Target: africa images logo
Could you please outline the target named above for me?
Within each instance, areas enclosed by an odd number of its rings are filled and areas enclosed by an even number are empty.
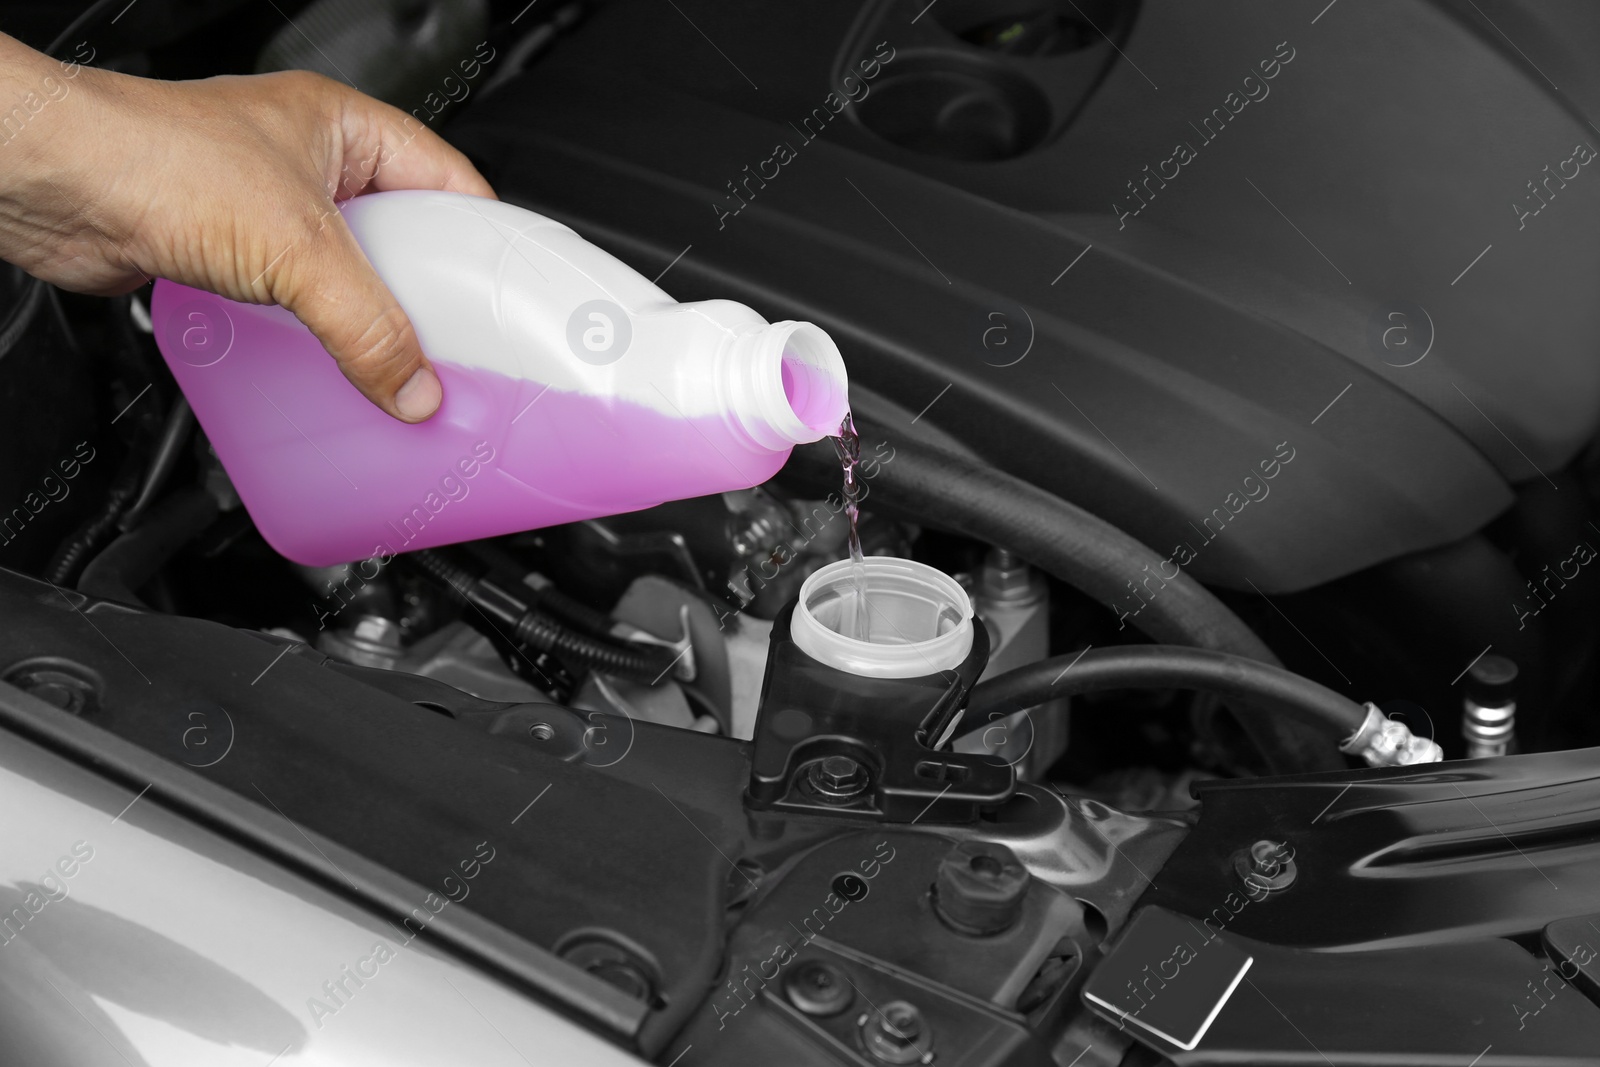
[[[621,359],[631,343],[631,319],[624,309],[609,300],[597,299],[580,304],[569,316],[566,328],[566,337],[569,349],[582,362],[596,366],[610,365]]]
[[[1416,366],[1432,351],[1436,336],[1435,324],[1426,309],[1412,301],[1394,300],[1379,307],[1370,317],[1368,327],[1368,347],[1386,365],[1400,369]]]

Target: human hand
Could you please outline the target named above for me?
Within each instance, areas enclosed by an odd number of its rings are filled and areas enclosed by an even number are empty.
[[[298,72],[165,83],[51,60],[0,34],[0,257],[61,288],[99,295],[126,293],[158,276],[244,302],[282,304],[315,334],[351,381],[372,403],[402,421],[418,422],[432,414],[441,400],[440,385],[405,314],[369,264],[334,203],[363,192],[398,189],[446,189],[489,198],[494,192],[463,155],[405,113],[322,76]]]

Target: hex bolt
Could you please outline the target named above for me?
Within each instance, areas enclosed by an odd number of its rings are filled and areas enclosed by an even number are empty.
[[[870,1055],[881,1062],[900,1065],[933,1062],[932,1032],[918,1008],[905,1001],[892,1001],[880,1009],[863,1014],[859,1021],[863,1044]]]
[[[857,796],[867,788],[870,778],[865,767],[857,760],[848,756],[832,755],[812,763],[806,775],[810,786],[825,799],[842,800]]]
[[[809,960],[798,964],[785,979],[785,991],[791,1003],[800,1011],[811,1016],[831,1016],[844,1011],[853,1001],[854,993],[847,979],[837,967],[819,960]]]
[[[1263,839],[1234,854],[1234,869],[1248,891],[1254,891],[1254,895],[1285,889],[1292,885],[1298,875],[1293,856],[1293,850],[1284,842]]]
[[[991,936],[1011,927],[1021,915],[1030,881],[1029,873],[1008,846],[994,842],[966,841],[954,846],[939,863],[933,890],[933,903],[940,918],[957,931],[976,936]]]

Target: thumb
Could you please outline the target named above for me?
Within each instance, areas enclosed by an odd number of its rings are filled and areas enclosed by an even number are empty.
[[[443,396],[438,377],[422,351],[413,326],[383,281],[379,278],[338,211],[328,211],[313,239],[315,254],[286,257],[288,269],[274,282],[274,298],[307,326],[336,361],[346,378],[371,402],[391,416],[408,423],[422,422],[436,411]]]

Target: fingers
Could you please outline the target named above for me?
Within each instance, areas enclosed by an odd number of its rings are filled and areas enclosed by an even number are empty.
[[[411,323],[366,258],[339,214],[331,211],[322,220],[322,230],[306,243],[306,253],[292,257],[282,276],[272,282],[274,300],[294,313],[313,333],[339,364],[346,378],[380,409],[403,422],[418,423],[432,415],[443,398],[439,380],[423,353]]]
[[[408,189],[444,189],[479,197],[496,198],[493,189],[471,164],[467,157],[413,117],[370,98],[353,93],[346,96],[340,120],[345,138],[347,169],[365,163],[364,188],[345,192]]]
[[[141,138],[154,162],[139,172],[162,176],[147,188],[116,183],[118,211],[132,220],[126,225],[128,258],[148,272],[228,297],[283,305],[313,332],[353,385],[376,406],[401,422],[420,422],[432,415],[443,399],[439,379],[423,353],[413,327],[331,203],[368,190],[439,189],[492,198],[494,191],[464,156],[411,116],[328,79],[302,71],[269,75],[154,84],[118,75],[150,99],[136,109],[128,92],[107,95],[108,101],[160,134]]]

